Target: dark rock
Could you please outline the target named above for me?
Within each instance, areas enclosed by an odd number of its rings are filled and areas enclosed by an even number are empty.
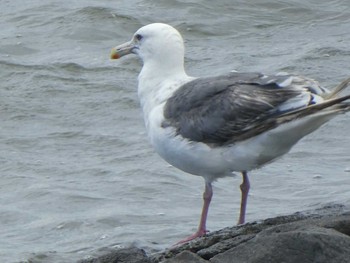
[[[199,256],[189,251],[184,251],[180,253],[173,258],[167,260],[163,262],[165,263],[209,263],[209,261],[203,259]]]
[[[312,263],[316,262],[333,263],[350,262],[350,237],[331,229],[327,229],[319,227],[314,227],[310,226],[295,229],[290,231],[276,232],[270,230],[259,234],[256,237],[241,245],[233,248],[221,254],[217,255],[210,259],[210,262],[215,263],[263,263],[267,262],[272,263],[297,263],[295,262]]]
[[[151,261],[146,255],[145,251],[141,249],[134,247],[130,247],[132,248],[126,248],[111,250],[107,253],[96,258],[86,259],[78,261],[77,263],[150,263]]]
[[[202,249],[198,251],[197,252],[198,255],[205,259],[209,259],[217,255],[226,251],[231,248],[235,247],[242,243],[246,242],[250,239],[256,236],[252,234],[248,234],[243,236],[238,236],[234,238],[227,239],[217,243],[207,248]]]

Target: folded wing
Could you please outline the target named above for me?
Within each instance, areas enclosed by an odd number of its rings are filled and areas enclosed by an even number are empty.
[[[235,73],[221,76],[195,79],[179,88],[167,102],[164,109],[165,119],[162,126],[174,128],[178,134],[190,140],[220,145],[232,143],[249,138],[275,127],[279,118],[286,115],[323,102],[325,98],[329,97],[331,92],[323,88],[315,81],[297,76],[282,74],[284,75],[267,76],[257,73]]]

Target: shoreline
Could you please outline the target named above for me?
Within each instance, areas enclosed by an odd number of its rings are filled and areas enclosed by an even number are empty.
[[[183,262],[194,263],[262,263],[266,262],[273,263],[316,262],[335,263],[350,262],[350,207],[338,204],[330,204],[318,209],[305,211],[283,216],[247,223],[243,225],[228,227],[209,233],[205,236],[194,240],[188,243],[157,253],[149,255],[142,249],[135,247],[112,249],[105,254],[92,258],[80,260],[77,263],[171,263],[179,263]]]

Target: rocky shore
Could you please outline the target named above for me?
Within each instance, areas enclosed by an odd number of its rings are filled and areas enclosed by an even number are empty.
[[[78,263],[200,263],[316,263],[350,263],[350,207],[342,205],[329,205],[316,210],[301,212],[290,215],[267,219],[259,222],[254,222],[228,228],[213,232],[204,237],[195,240],[189,243],[160,253],[149,255],[141,249],[134,247],[111,250],[107,253],[98,257],[78,261]]]

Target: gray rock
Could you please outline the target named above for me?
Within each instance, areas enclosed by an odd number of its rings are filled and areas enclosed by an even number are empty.
[[[246,235],[238,236],[234,238],[227,239],[217,243],[207,248],[202,249],[198,251],[197,252],[198,255],[205,259],[209,259],[219,254],[228,250],[233,247],[235,247],[242,243],[247,242],[247,241],[255,236],[254,234],[248,234]]]
[[[107,253],[103,255],[99,256],[95,258],[81,260],[76,263],[150,263],[151,261],[146,255],[145,251],[141,249],[134,247],[130,247],[132,248],[126,248],[111,250]]]
[[[275,263],[296,263],[300,262],[307,263],[350,263],[350,237],[332,229],[328,229],[319,227],[306,226],[295,230],[279,232],[279,230],[275,232],[270,231],[263,231],[254,238],[243,244],[233,248],[221,254],[218,254],[209,260],[213,263]]]
[[[199,256],[189,251],[184,251],[175,256],[175,257],[164,261],[164,263],[209,263],[209,261],[203,259]]]

